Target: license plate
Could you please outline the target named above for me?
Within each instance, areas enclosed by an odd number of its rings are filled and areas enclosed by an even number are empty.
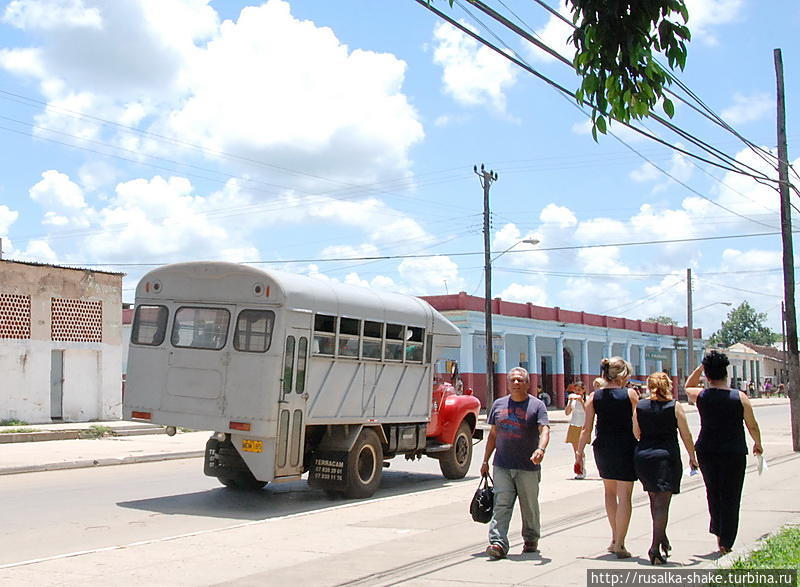
[[[263,441],[259,440],[254,440],[244,439],[242,442],[242,450],[248,452],[259,452],[259,453],[263,451]]]

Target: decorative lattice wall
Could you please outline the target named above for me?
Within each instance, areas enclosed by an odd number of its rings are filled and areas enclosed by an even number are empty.
[[[87,301],[75,299],[51,298],[51,340],[56,341],[85,342],[102,342],[102,301]]]
[[[0,339],[31,339],[31,297],[26,295],[8,294],[0,293]]]

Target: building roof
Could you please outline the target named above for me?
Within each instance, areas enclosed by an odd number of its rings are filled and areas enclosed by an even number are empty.
[[[758,353],[778,361],[784,361],[784,352],[775,348],[771,346],[761,345],[757,345],[753,343],[747,342],[742,342],[741,344],[753,350]]]
[[[496,297],[492,301],[492,314],[500,315],[600,327],[620,329],[654,334],[688,337],[688,328],[620,317],[616,317],[562,309],[558,307],[545,307],[527,303],[519,303],[506,301]],[[421,297],[440,312],[461,310],[468,311],[484,312],[484,298],[468,295],[465,291],[456,294]],[[698,340],[702,339],[702,329],[693,329],[693,337]]]
[[[80,271],[86,271],[105,274],[122,276],[127,275],[123,272],[115,272],[91,268],[77,267],[35,262],[31,261],[20,261],[8,259],[0,259],[0,263],[11,263],[20,265],[24,265],[42,267],[49,267],[58,269]]]

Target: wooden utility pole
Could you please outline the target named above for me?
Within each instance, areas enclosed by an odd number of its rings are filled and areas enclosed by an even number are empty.
[[[793,450],[800,451],[800,362],[798,356],[798,343],[795,296],[795,285],[788,166],[788,151],[786,133],[783,67],[781,49],[774,49],[774,56],[777,90],[777,131],[778,167],[783,255],[784,295],[786,330],[786,336],[788,344],[788,365],[789,373],[788,392],[790,404]]]
[[[485,266],[484,264],[485,298],[484,312],[485,316],[486,371],[487,382],[486,395],[486,408],[488,412],[494,401],[494,375],[492,317],[491,256],[490,221],[490,213],[489,192],[492,184],[498,177],[496,173],[490,170],[486,171],[482,163],[479,170],[475,165],[473,169],[479,178],[483,189],[484,212],[483,221]]]

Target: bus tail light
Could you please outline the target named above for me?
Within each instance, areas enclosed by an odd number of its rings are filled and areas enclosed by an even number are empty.
[[[137,411],[133,411],[131,415],[132,418],[135,419],[150,420],[152,416],[150,412]]]
[[[247,431],[251,431],[251,424],[244,422],[236,422],[232,421],[228,423],[231,430]]]

